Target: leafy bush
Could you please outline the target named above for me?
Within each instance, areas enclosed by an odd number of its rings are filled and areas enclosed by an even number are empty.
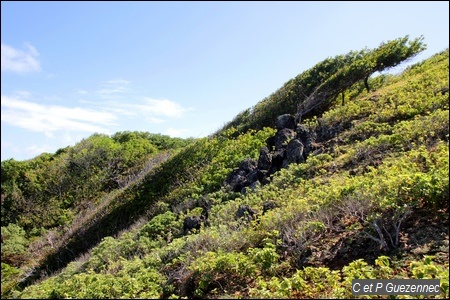
[[[188,268],[192,270],[196,288],[194,292],[195,296],[202,296],[209,292],[214,288],[219,288],[223,291],[226,286],[245,284],[246,281],[252,278],[256,271],[256,267],[249,257],[241,253],[232,252],[228,253],[224,253],[220,249],[215,252],[207,252],[192,263]]]
[[[18,266],[26,253],[26,247],[28,246],[29,242],[26,237],[25,231],[20,227],[13,223],[11,223],[5,227],[1,227],[1,235],[2,239],[1,248],[1,260],[6,263]]]

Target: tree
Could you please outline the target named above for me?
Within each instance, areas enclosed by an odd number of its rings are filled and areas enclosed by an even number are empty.
[[[379,47],[372,50],[364,50],[357,54],[350,63],[340,68],[322,83],[316,87],[312,93],[304,100],[299,102],[297,110],[297,115],[299,120],[303,117],[310,117],[314,115],[320,114],[330,107],[339,94],[343,92],[357,82],[363,80],[368,93],[370,90],[368,83],[368,79],[373,73],[382,71],[388,68],[394,67],[422,51],[427,47],[422,43],[423,37],[417,38],[409,42],[409,35],[386,43],[382,43]]]

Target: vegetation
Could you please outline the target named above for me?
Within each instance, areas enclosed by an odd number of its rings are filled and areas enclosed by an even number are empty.
[[[398,75],[372,73],[398,64],[424,49],[422,38],[411,40],[407,37],[381,44],[377,49],[357,51],[327,59],[288,82],[278,91],[237,117],[220,131],[208,138],[183,140],[141,132],[124,132],[109,136],[96,134],[75,145],[25,161],[2,161],[2,298],[356,298],[351,293],[351,280],[359,278],[437,278],[442,283],[439,298],[449,298],[448,213],[449,179],[449,152],[448,49],[408,68]],[[293,163],[273,174],[268,182],[246,189],[245,193],[231,191],[225,183],[228,176],[247,158],[258,160],[261,149],[276,132],[273,126],[278,115],[285,113],[295,114],[315,106],[302,116],[302,125],[315,134],[314,150],[303,163]],[[199,226],[186,231],[186,220],[200,220]],[[242,206],[252,209],[241,217],[237,212]],[[411,298],[402,296],[387,296],[383,298]],[[344,101],[336,101],[342,93]]]
[[[382,71],[387,68],[393,67],[412,57],[425,49],[422,37],[411,40],[407,36],[384,43],[374,49],[365,49],[358,51],[352,51],[344,55],[338,55],[332,58],[328,58],[317,64],[312,68],[302,73],[285,83],[280,89],[251,108],[243,111],[223,128],[236,127],[240,133],[250,129],[260,129],[266,126],[273,127],[278,116],[286,113],[297,114],[299,118],[318,116],[332,105],[340,93],[344,101],[344,93],[353,85],[359,81],[363,80],[365,88],[369,91],[369,78],[373,73]]]

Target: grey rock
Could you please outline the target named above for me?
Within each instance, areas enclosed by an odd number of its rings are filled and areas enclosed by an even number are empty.
[[[277,130],[281,130],[285,128],[295,130],[296,124],[295,117],[289,114],[279,115],[276,121],[276,124]]]
[[[301,163],[305,161],[303,154],[304,150],[304,146],[301,141],[297,139],[292,139],[289,143],[286,149],[286,158],[284,162],[284,167],[292,163]]]
[[[279,131],[278,131],[275,137],[275,150],[279,150],[287,146],[288,142],[292,139],[295,138],[296,134],[292,129],[285,128]]]

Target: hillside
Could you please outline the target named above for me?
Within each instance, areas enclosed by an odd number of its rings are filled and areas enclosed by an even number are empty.
[[[29,161],[2,161],[2,298],[352,298],[350,285],[353,278],[441,278],[441,298],[448,298],[449,237],[448,208],[449,174],[449,110],[448,92],[449,56],[448,49],[410,67],[397,75],[379,73],[409,59],[425,48],[421,38],[411,40],[406,37],[381,44],[377,49],[365,49],[326,59],[287,82],[280,89],[251,108],[242,112],[215,134],[207,138],[186,140],[139,132],[126,132],[108,136],[96,134],[72,147],[61,149],[54,154],[45,153]]]

